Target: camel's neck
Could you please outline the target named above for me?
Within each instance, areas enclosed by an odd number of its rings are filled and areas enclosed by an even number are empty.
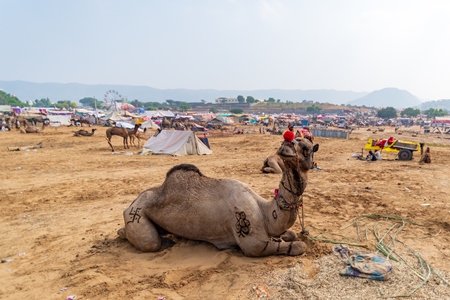
[[[306,172],[304,173],[299,172],[297,168],[289,168],[283,172],[282,178],[279,185],[279,194],[288,202],[296,202],[303,193],[306,187],[307,179]]]

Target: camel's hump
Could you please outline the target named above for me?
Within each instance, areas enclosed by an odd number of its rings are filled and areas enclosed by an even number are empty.
[[[181,164],[173,167],[167,172],[166,177],[166,178],[168,177],[173,173],[177,171],[186,171],[184,172],[192,171],[197,173],[201,176],[204,176],[197,167],[191,164]]]

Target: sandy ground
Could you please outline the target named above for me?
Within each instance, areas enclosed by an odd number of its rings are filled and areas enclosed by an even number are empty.
[[[393,296],[408,292],[423,281],[403,264],[393,262],[393,278],[383,282],[341,276],[337,273],[345,265],[330,251],[334,244],[309,240],[307,253],[299,257],[276,256],[261,258],[247,258],[238,250],[221,251],[207,243],[172,237],[175,243],[156,253],[142,253],[118,237],[116,232],[123,226],[122,211],[145,189],[162,183],[166,173],[172,166],[182,163],[193,163],[207,176],[218,178],[233,178],[246,183],[264,198],[270,200],[282,176],[275,174],[261,174],[262,161],[279,147],[282,137],[256,133],[240,135],[210,134],[209,141],[214,154],[208,156],[112,155],[105,138],[105,128],[100,126],[93,137],[73,137],[74,127],[47,128],[42,134],[21,134],[17,132],[0,132],[1,181],[0,256],[1,299],[65,299],[70,295],[76,295],[78,299],[234,299],[257,299],[258,295],[276,299],[363,299]],[[405,131],[400,138],[407,140],[424,141],[431,147],[432,164],[420,165],[417,154],[412,161],[385,160],[372,163],[356,159],[351,155],[360,151],[368,137],[386,138],[393,134],[393,130],[375,134],[363,128],[353,132],[347,140],[316,137],[320,149],[315,158],[322,170],[309,171],[309,182],[305,194],[305,222],[311,237],[364,244],[375,252],[373,229],[385,232],[395,224],[396,219],[363,218],[356,227],[354,220],[363,215],[395,215],[416,223],[407,223],[395,236],[421,256],[439,274],[450,280],[450,179],[448,167],[450,163],[450,140],[444,135],[412,136]],[[450,287],[432,272],[429,282],[413,295],[413,299],[450,299]],[[396,242],[395,249],[411,261],[411,265],[424,272],[405,247]],[[7,147],[35,146],[40,141],[44,148],[9,152]],[[124,154],[121,138],[113,136],[113,144]],[[296,222],[293,229],[300,233],[300,223]],[[384,158],[392,159],[393,155],[383,154]],[[127,154],[138,149],[132,147]]]

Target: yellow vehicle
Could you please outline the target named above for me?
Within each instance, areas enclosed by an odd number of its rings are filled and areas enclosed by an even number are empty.
[[[397,140],[392,137],[388,139],[368,139],[364,149],[373,151],[376,150],[383,151],[391,153],[398,153],[398,160],[411,160],[413,157],[413,152],[416,151],[420,153],[423,147],[423,143],[413,142],[414,141]]]

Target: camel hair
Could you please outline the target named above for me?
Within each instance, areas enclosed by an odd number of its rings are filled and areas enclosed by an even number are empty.
[[[93,136],[95,132],[97,129],[95,129],[95,128],[90,131],[92,132],[89,132],[85,130],[79,130],[75,132],[74,131],[74,136]]]
[[[124,139],[123,140],[124,149],[129,149],[128,139],[130,133],[126,128],[122,127],[111,127],[106,130],[106,138],[112,150],[114,153],[114,149],[111,143],[111,137],[115,135],[120,136]],[[135,126],[132,132],[133,133],[135,134],[140,126],[140,124],[135,124]]]
[[[274,255],[302,255],[306,249],[306,244],[298,239],[297,233],[289,229],[297,219],[299,208],[302,204],[302,196],[307,184],[307,172],[311,169],[313,152],[318,151],[318,144],[314,145],[306,139],[299,139],[297,144],[284,141],[279,151],[285,167],[276,196],[271,200],[266,200],[254,192],[247,184],[231,179],[217,179],[204,176],[196,166],[189,164],[183,164],[175,166],[167,172],[163,185],[144,190],[123,213],[125,227],[118,230],[118,235],[132,244],[138,249],[145,252],[154,252],[160,250],[162,242],[160,234],[173,234],[183,238],[208,242],[220,249],[226,249],[239,247],[246,256],[256,257]]]

